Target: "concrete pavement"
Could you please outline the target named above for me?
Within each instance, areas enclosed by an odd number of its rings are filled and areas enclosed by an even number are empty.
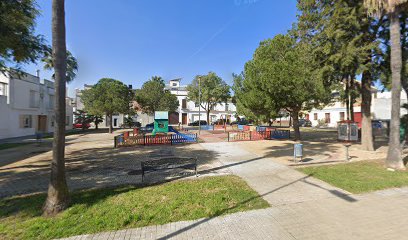
[[[233,143],[205,143],[200,145],[209,151],[217,153],[215,157],[234,174],[240,176],[266,200],[271,204],[272,208],[239,213],[208,219],[201,219],[194,221],[177,222],[159,226],[154,226],[88,235],[76,236],[68,239],[212,239],[406,239],[405,223],[408,212],[408,206],[406,202],[408,195],[408,188],[392,189],[361,195],[353,195],[308,176],[286,166],[275,162],[271,158],[263,157],[242,149]]]

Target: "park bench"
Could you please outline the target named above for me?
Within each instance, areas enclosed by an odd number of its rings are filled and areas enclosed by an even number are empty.
[[[142,183],[144,180],[145,173],[147,173],[157,171],[172,169],[190,169],[195,171],[195,175],[197,176],[197,158],[187,158],[174,157],[170,157],[166,158],[163,158],[156,160],[141,161],[142,179]]]

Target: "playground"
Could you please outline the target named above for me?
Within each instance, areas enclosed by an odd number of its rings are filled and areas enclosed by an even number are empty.
[[[126,131],[117,136],[114,137],[114,147],[125,147],[141,145],[145,146],[162,144],[169,145],[188,143],[209,142],[229,142],[248,141],[271,140],[281,140],[290,139],[290,129],[266,126],[259,126],[237,125],[232,126],[226,125],[206,125],[194,127],[169,126],[169,116],[168,112],[159,111],[154,114],[154,128],[135,128],[131,131]]]

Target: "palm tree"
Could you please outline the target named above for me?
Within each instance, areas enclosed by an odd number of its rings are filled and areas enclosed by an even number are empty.
[[[66,80],[67,56],[66,46],[65,23],[65,13],[64,0],[52,0],[52,52],[55,74],[55,90],[56,102],[55,109],[56,125],[54,130],[53,147],[53,157],[51,165],[51,175],[48,190],[48,195],[43,207],[43,213],[47,216],[52,216],[67,208],[69,204],[69,193],[65,173],[65,161],[64,157],[65,151],[65,124],[66,114],[65,110]]]
[[[391,118],[390,133],[389,146],[386,161],[387,167],[394,169],[404,169],[401,152],[402,152],[402,148],[400,144],[400,107],[401,83],[402,61],[401,37],[399,15],[402,10],[407,6],[408,0],[363,0],[370,14],[377,15],[387,14],[390,21],[390,32],[391,54],[392,87],[391,88],[392,95]]]
[[[77,59],[73,56],[71,52],[67,50],[66,59],[67,57],[66,63],[67,61],[66,78],[66,82],[68,83],[72,82],[75,77],[78,70],[78,66]],[[47,70],[53,70],[54,68],[52,52],[53,51],[49,48],[45,53],[44,58],[43,56],[42,60],[44,64],[44,69]],[[52,77],[55,81],[55,74],[53,74]]]

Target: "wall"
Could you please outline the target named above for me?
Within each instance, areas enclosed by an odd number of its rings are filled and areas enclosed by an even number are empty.
[[[45,128],[46,132],[52,132],[54,129],[54,108],[55,100],[53,96],[55,91],[53,82],[46,80],[42,83],[41,83],[39,78],[29,74],[11,77],[10,75],[6,76],[0,74],[0,82],[4,82],[8,83],[8,96],[0,96],[0,139],[17,137],[22,136],[33,135],[38,131],[39,123],[38,119],[40,115],[42,116],[46,116]],[[30,115],[32,120],[31,123],[31,127],[22,127],[21,121],[22,123],[21,115]],[[72,106],[68,104],[66,108],[67,114],[72,120]],[[65,129],[70,129],[73,127],[69,123]]]

